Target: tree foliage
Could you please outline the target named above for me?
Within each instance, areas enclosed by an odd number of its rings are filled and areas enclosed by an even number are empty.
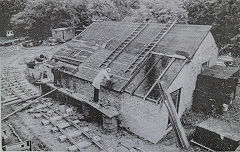
[[[90,11],[93,18],[93,19],[106,20],[110,20],[119,21],[123,19],[125,17],[131,14],[131,10],[133,9],[137,9],[139,7],[138,4],[140,3],[139,0],[91,0],[88,5],[88,7]]]
[[[72,26],[80,27],[84,25],[88,25],[91,22],[90,15],[87,9],[86,2],[82,0],[57,0],[59,1],[53,0],[28,0],[25,5],[26,5],[24,9],[24,10],[13,16],[11,20],[13,24],[17,27],[23,27],[27,30],[28,30],[30,36],[34,38],[39,39],[45,38],[51,34],[51,29],[54,28]]]
[[[0,36],[4,36],[6,35],[5,31],[8,30],[12,29],[12,24],[10,23],[10,19],[12,16],[13,15],[23,10],[25,6],[25,2],[26,0],[4,0],[0,1],[0,30],[1,28],[0,32]]]
[[[239,36],[237,36],[240,32],[240,1],[238,0],[189,0],[185,2],[184,7],[188,12],[189,23],[192,24],[213,25],[212,31],[214,36],[217,43],[220,48],[224,48],[222,53],[225,53],[232,52],[232,54],[236,56],[240,55],[240,43],[239,38],[235,38]]]
[[[26,0],[24,9],[16,14],[11,18],[11,22],[15,27],[17,29],[21,28],[22,31],[23,27],[28,32],[30,36],[34,38],[41,39],[45,38],[51,35],[51,29],[54,28],[61,27],[74,26],[80,28],[89,25],[92,21],[92,19],[103,20],[113,20],[117,21],[121,20],[126,16],[130,14],[132,9],[137,9],[138,0],[33,0]]]
[[[146,1],[141,1],[141,8],[131,17],[133,18],[132,20],[137,22],[141,22],[147,19],[151,20],[153,22],[161,23],[165,23],[169,21],[170,20],[177,19],[179,23],[186,23],[187,19],[186,10],[184,10],[181,6],[182,2],[174,0],[169,1],[167,0],[156,1],[154,0],[150,0]]]

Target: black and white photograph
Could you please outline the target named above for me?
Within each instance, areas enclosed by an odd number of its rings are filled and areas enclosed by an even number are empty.
[[[1,121],[1,145],[0,151],[39,151],[100,152],[201,152],[240,151],[240,0],[0,0],[0,27]]]

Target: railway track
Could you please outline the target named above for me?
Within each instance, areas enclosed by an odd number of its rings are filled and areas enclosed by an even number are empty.
[[[65,148],[69,151],[78,151],[87,152],[98,151],[100,152],[105,151],[109,151],[103,146],[103,142],[100,136],[96,135],[94,131],[83,125],[81,123],[78,119],[73,117],[73,112],[64,112],[60,112],[59,107],[55,108],[48,98],[41,98],[42,96],[33,100],[29,100],[24,103],[21,102],[37,95],[33,90],[29,84],[23,77],[17,68],[13,67],[5,67],[1,73],[1,98],[4,99],[1,104],[4,106],[10,105],[14,103],[21,103],[17,104],[3,113],[11,113],[6,115],[2,121],[5,125],[5,128],[11,128],[7,130],[12,130],[12,134],[15,142],[22,142],[22,141],[16,131],[14,131],[12,126],[8,123],[7,119],[16,112],[20,112],[20,109],[24,110],[31,107],[28,111],[35,119],[39,119],[46,129],[51,125],[52,126],[51,131],[52,134],[62,134],[56,138],[60,142],[68,142],[71,146]],[[11,110],[15,110],[12,113]]]
[[[86,151],[86,149],[93,149],[91,151],[108,151],[102,145],[100,136],[94,135],[93,131],[86,127],[82,127],[79,125],[80,121],[76,119],[75,121],[71,119],[68,114],[64,113],[60,113],[57,109],[53,109],[50,103],[44,103],[45,99],[35,99],[35,101],[30,100],[25,103],[16,105],[18,109],[34,102],[34,104],[29,111],[33,110],[32,113],[35,118],[43,119],[42,122],[43,125],[51,125],[53,126],[51,130],[52,133],[61,132],[62,135],[58,137],[60,142],[64,142],[66,141],[70,142],[72,146],[68,146],[70,147],[66,148],[70,151]],[[23,77],[18,69],[14,67],[4,67],[1,73],[1,98],[3,99],[2,104],[4,106],[9,105],[13,103],[17,103],[28,99],[37,96],[37,93],[33,91],[33,90],[27,81]],[[15,142],[22,142],[17,133],[14,129],[11,124],[9,124],[4,118],[5,128],[11,128],[7,130],[12,130],[12,134],[14,138]],[[39,112],[35,113],[38,108]],[[8,112],[9,114],[9,109]],[[9,115],[5,116],[6,117]]]
[[[7,121],[6,122],[2,122],[2,128],[5,128],[3,129],[2,130],[2,136],[4,137],[5,143],[3,144],[13,144],[18,142],[22,142],[23,141],[20,137],[18,133],[16,131],[12,124]]]
[[[47,127],[47,126],[51,125],[52,127],[50,132],[53,134],[59,132],[63,134],[58,137],[59,142],[68,142],[72,145],[68,147],[67,146],[68,151],[83,151],[81,152],[90,151],[106,151],[108,150],[104,147],[100,136],[94,134],[94,132],[87,127],[85,127],[81,126],[81,122],[77,119],[73,117],[73,111],[70,110],[72,109],[65,110],[70,112],[66,113],[61,113],[59,109],[53,107],[53,104],[45,99],[39,99],[38,105],[37,105],[30,109],[29,110],[28,112],[32,113],[33,117],[36,119],[41,119],[41,123],[45,126]]]
[[[20,102],[20,101],[32,98],[37,97],[37,92],[33,90],[31,86],[17,68],[13,67],[4,67],[1,73],[1,97],[2,101],[1,101],[3,105],[7,105],[13,102],[13,103]]]

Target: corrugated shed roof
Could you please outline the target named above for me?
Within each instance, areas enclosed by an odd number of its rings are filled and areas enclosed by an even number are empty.
[[[227,79],[231,77],[240,70],[238,69],[240,68],[234,67],[228,67],[216,65],[213,66],[204,70],[201,74],[202,75],[210,76],[213,77],[221,79]]]

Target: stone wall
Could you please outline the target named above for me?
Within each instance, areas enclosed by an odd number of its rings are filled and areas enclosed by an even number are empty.
[[[168,113],[164,104],[160,109],[160,105],[156,105],[156,104],[149,101],[145,101],[141,98],[124,93],[121,94],[116,92],[111,91],[101,88],[100,93],[100,99],[108,103],[119,110],[120,113],[119,120],[121,120],[121,126],[124,127],[135,134],[148,140],[153,143],[158,142],[166,133],[168,117]],[[74,86],[76,89],[76,91],[88,97],[93,98],[93,87],[90,82],[88,82],[72,76],[64,74],[62,78],[62,83],[64,88],[68,88],[74,91]],[[74,101],[77,102],[79,101]]]
[[[62,84],[64,88],[69,88],[67,89],[75,90],[75,91],[84,95],[92,99],[93,99],[94,95],[94,89],[91,83],[87,81],[79,79],[80,78],[74,77],[72,76],[67,74],[63,74],[62,79]],[[112,91],[106,89],[102,87],[100,90],[99,97],[99,99],[103,102],[109,103],[112,106],[118,109],[119,111],[120,107],[120,103],[122,100],[122,95],[119,93]]]

